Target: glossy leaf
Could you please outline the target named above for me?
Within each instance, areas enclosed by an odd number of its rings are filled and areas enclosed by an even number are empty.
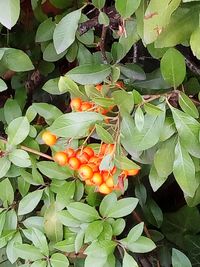
[[[134,198],[126,198],[118,201],[117,202],[114,207],[110,207],[108,211],[107,212],[107,217],[112,218],[118,218],[123,217],[128,215],[134,210],[138,203],[138,199]]]
[[[101,126],[97,124],[95,125],[96,131],[100,139],[105,143],[109,144],[113,144],[114,142],[112,135],[105,129]]]
[[[19,17],[20,13],[20,0],[9,0],[5,1],[1,1],[0,4],[0,23],[9,29],[11,29],[16,23]]]
[[[179,104],[184,112],[195,118],[198,118],[199,117],[199,113],[195,105],[192,101],[187,95],[182,92],[180,92],[179,97]]]
[[[190,261],[186,255],[180,251],[174,248],[172,250],[172,266],[175,267],[179,267],[181,264],[181,267],[192,267],[192,265]]]
[[[6,90],[7,89],[7,85],[1,78],[0,81],[0,92],[2,92]]]
[[[138,265],[136,261],[135,261],[133,257],[132,257],[125,251],[122,264],[123,267],[138,267]]]
[[[136,10],[139,6],[140,2],[140,0],[137,0],[133,2],[134,1],[128,0],[116,0],[115,6],[117,10],[124,19],[130,17]]]
[[[60,253],[56,253],[52,255],[50,260],[51,264],[52,267],[67,267],[69,266],[69,262],[66,256]]]

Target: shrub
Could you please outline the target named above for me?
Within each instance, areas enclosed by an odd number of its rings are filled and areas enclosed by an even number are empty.
[[[200,202],[200,170],[199,75],[198,60],[200,56],[199,43],[200,36],[199,25],[199,2],[190,0],[150,0],[115,0],[69,1],[59,0],[8,0],[0,2],[1,43],[0,54],[0,105],[1,132],[0,143],[0,246],[2,256],[0,266],[49,267],[92,267],[167,266],[179,267],[199,266],[199,229],[200,216],[198,206]]]

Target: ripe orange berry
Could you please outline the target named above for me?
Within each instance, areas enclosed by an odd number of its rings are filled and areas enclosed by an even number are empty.
[[[108,144],[102,144],[100,148],[100,154],[103,154],[104,155],[106,151],[107,145]]]
[[[69,148],[67,149],[66,149],[65,153],[67,154],[68,158],[74,157],[76,153],[74,149],[73,148]]]
[[[89,155],[87,153],[80,150],[78,150],[76,154],[76,158],[78,158],[81,163],[82,164],[83,164],[87,163],[89,159]]]
[[[101,174],[99,172],[95,172],[92,177],[91,180],[94,184],[98,186],[102,184],[103,182],[103,178]]]
[[[103,86],[102,84],[98,84],[94,87],[99,91],[101,91]]]
[[[85,184],[89,186],[93,186],[94,185],[91,180],[87,179],[86,181],[85,179]]]
[[[94,105],[89,102],[83,102],[80,109],[82,110],[80,111],[86,111],[90,110],[93,106]]]
[[[88,163],[87,165],[91,167],[93,171],[94,172],[98,172],[99,170],[98,164],[97,166],[95,163]]]
[[[96,156],[92,156],[89,160],[89,163],[93,163],[97,165],[100,164],[101,160],[102,159]]]
[[[66,153],[64,152],[56,152],[54,156],[54,161],[58,163],[60,166],[64,166],[66,165],[68,161],[68,157]]]
[[[121,81],[117,81],[119,82],[116,82],[115,86],[119,88],[124,88],[124,83]]]
[[[112,190],[104,183],[100,185],[99,188],[99,192],[103,194],[108,194],[112,192]]]
[[[91,179],[93,175],[93,171],[91,167],[85,164],[83,165],[81,165],[78,171],[79,174],[83,181],[84,180]]]
[[[57,137],[50,132],[49,131],[45,131],[42,135],[42,139],[46,145],[51,146],[52,146],[56,143],[57,139]]]
[[[93,149],[87,146],[87,147],[84,148],[83,151],[88,154],[90,158],[93,156],[94,156],[94,152]]]
[[[105,182],[105,183],[109,188],[113,188],[114,186],[114,181],[112,176],[110,176]]]
[[[81,164],[79,160],[80,159],[78,159],[75,157],[71,157],[68,162],[70,168],[74,170],[78,170]]]
[[[105,181],[110,178],[112,178],[111,174],[107,171],[103,171],[102,174],[104,182]]]
[[[134,176],[138,174],[139,173],[139,169],[133,169],[131,170],[125,170],[127,171],[127,175],[130,176]]]
[[[72,110],[79,111],[81,107],[82,103],[82,100],[79,98],[73,98],[71,101],[70,105],[72,109]]]

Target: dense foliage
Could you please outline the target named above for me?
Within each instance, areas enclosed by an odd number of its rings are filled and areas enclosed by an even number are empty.
[[[199,16],[200,4],[198,0],[90,0],[0,0],[0,6],[0,154],[0,246],[1,250],[0,267],[22,266],[27,267],[127,267],[131,266],[180,267],[200,266],[200,215],[199,211],[200,197],[200,143],[199,96],[200,88],[199,79],[200,39]]]

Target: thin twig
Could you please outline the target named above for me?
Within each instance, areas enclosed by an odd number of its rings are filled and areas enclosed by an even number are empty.
[[[50,156],[46,154],[41,152],[25,146],[21,145],[20,148],[23,150],[28,152],[39,156],[50,160],[52,160],[54,159]],[[6,143],[7,145],[8,141],[2,137],[0,137],[0,139],[5,145]]]
[[[108,63],[105,49],[105,43],[106,35],[108,27],[104,25],[102,27],[102,31],[100,44],[100,48],[103,60],[106,65]]]

